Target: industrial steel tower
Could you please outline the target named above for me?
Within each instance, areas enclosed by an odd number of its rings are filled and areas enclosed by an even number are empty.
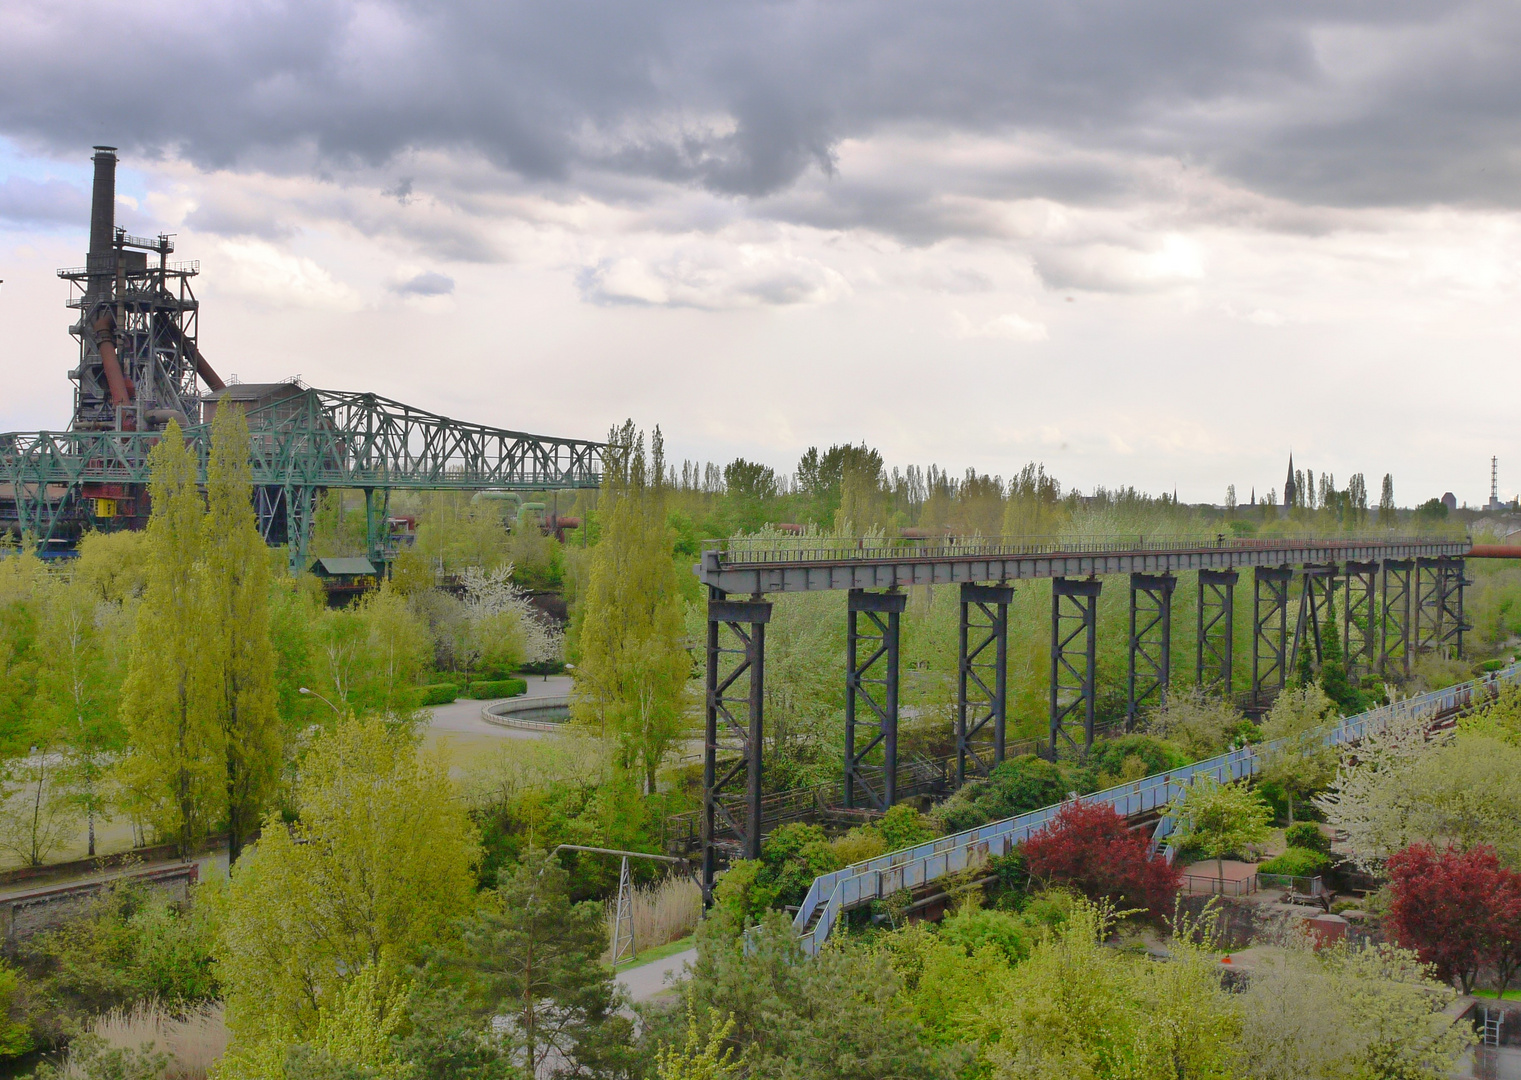
[[[48,554],[68,551],[84,531],[144,527],[149,515],[147,454],[174,420],[199,453],[203,479],[212,415],[225,404],[245,409],[251,432],[255,507],[262,534],[270,544],[289,546],[292,571],[304,569],[316,500],[326,487],[356,488],[365,492],[370,557],[384,559],[387,508],[392,490],[547,490],[596,487],[601,481],[603,443],[533,435],[456,421],[372,394],[312,389],[297,381],[226,386],[197,346],[199,306],[191,285],[198,263],[169,263],[173,237],[137,238],[114,225],[116,148],[95,147],[89,250],[85,266],[58,271],[71,287],[67,305],[79,314],[69,331],[79,343],[79,362],[68,374],[74,385],[74,413],[66,431],[0,434],[0,533],[18,534]]]

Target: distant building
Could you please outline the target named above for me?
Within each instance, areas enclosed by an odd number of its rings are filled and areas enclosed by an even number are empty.
[[[1453,511],[1457,509],[1457,501],[1453,492],[1446,492],[1441,497],[1441,503],[1446,507],[1449,512]]]
[[[1286,509],[1292,508],[1295,504],[1296,486],[1292,452],[1289,457],[1287,474],[1282,505]]]

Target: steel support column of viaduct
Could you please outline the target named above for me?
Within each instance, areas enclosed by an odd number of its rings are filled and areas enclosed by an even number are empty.
[[[1198,593],[1196,643],[1196,682],[1201,688],[1218,691],[1222,696],[1229,697],[1233,684],[1234,589],[1239,579],[1239,573],[1233,570],[1221,571],[1202,569],[1198,572]]]
[[[1342,630],[1346,669],[1349,677],[1355,682],[1363,676],[1374,673],[1378,664],[1378,563],[1349,561],[1344,566],[1345,587]]]
[[[1416,562],[1410,559],[1398,560],[1387,559],[1382,561],[1382,610],[1379,661],[1379,674],[1386,676],[1394,674],[1396,670],[1407,679],[1411,675],[1412,647],[1411,630],[1412,626],[1413,574]]]
[[[1252,706],[1259,709],[1266,706],[1270,698],[1280,692],[1286,684],[1288,661],[1288,636],[1287,619],[1289,591],[1294,571],[1290,566],[1270,567],[1254,567],[1253,640],[1252,655],[1253,664],[1251,694]]]
[[[896,798],[900,617],[906,606],[907,595],[899,592],[875,593],[853,588],[847,596],[847,667],[843,803],[846,808],[860,807],[885,811],[893,806]],[[882,757],[880,769],[866,763],[880,745]],[[862,701],[870,714],[864,721],[859,716]],[[864,744],[858,736],[858,726],[866,737]],[[879,773],[876,784],[872,774]]]
[[[1005,758],[1007,672],[1008,608],[1013,596],[1012,586],[963,583],[960,589],[959,664],[957,725],[956,730],[957,759],[955,781],[958,787],[965,782],[969,773],[984,777]]]
[[[1132,572],[1130,576],[1130,591],[1126,729],[1133,729],[1144,705],[1165,705],[1170,684],[1171,666],[1171,618],[1172,598],[1177,579],[1170,574],[1156,575]]]
[[[1091,748],[1094,736],[1097,602],[1102,582],[1096,578],[1080,579],[1057,577],[1052,579],[1052,621],[1050,687],[1050,733],[1048,751],[1052,760],[1057,757],[1059,737],[1074,751],[1079,749],[1068,728],[1068,720],[1080,717],[1083,725],[1083,752]]]
[[[1297,666],[1301,648],[1307,645],[1317,667],[1322,661],[1322,628],[1329,618],[1338,571],[1335,564],[1319,565],[1307,564],[1300,569],[1301,590],[1292,648],[1288,657],[1289,668]]]
[[[1463,650],[1463,634],[1468,628],[1464,620],[1464,588],[1468,583],[1464,575],[1466,562],[1460,558],[1441,557],[1416,559],[1416,586],[1413,637],[1414,652],[1436,651],[1444,655],[1461,655]]]
[[[705,901],[710,902],[716,871],[716,834],[720,824],[738,838],[738,857],[753,859],[760,856],[763,732],[765,628],[771,617],[772,603],[762,600],[730,601],[718,589],[712,589],[708,605],[705,733],[703,770],[702,879]],[[739,819],[724,802],[723,794],[743,790],[743,810]]]

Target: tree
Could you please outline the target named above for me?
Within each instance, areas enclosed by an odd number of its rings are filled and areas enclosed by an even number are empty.
[[[1149,841],[1142,832],[1132,832],[1111,806],[1078,800],[1064,804],[1050,823],[1021,846],[1030,876],[1049,885],[1073,886],[1091,899],[1103,899],[1118,909],[1143,908],[1155,918],[1171,908],[1181,882],[1182,871],[1162,858],[1151,858]]]
[[[1190,846],[1217,862],[1217,880],[1223,884],[1223,858],[1228,854],[1243,851],[1247,845],[1259,842],[1266,838],[1271,813],[1254,791],[1243,784],[1221,784],[1209,776],[1196,777],[1185,792],[1174,800],[1168,811],[1176,823],[1168,842],[1175,848]]]
[[[123,688],[122,717],[133,750],[125,765],[126,780],[140,811],[153,822],[161,835],[173,837],[182,857],[188,857],[224,810],[226,790],[225,752],[215,715],[196,705],[194,687],[210,682],[207,668],[216,664],[214,653],[201,647],[200,566],[204,536],[195,451],[184,442],[178,424],[172,419],[149,455],[152,511],[145,551],[147,585],[137,614],[130,664]]]
[[[1387,862],[1392,898],[1385,924],[1396,943],[1417,953],[1423,962],[1431,964],[1446,983],[1459,982],[1463,993],[1470,994],[1481,968],[1497,966],[1502,980],[1501,993],[1515,970],[1517,951],[1521,946],[1514,933],[1521,922],[1521,876],[1501,866],[1493,848],[1483,844],[1464,851],[1451,846],[1441,851],[1419,842],[1391,855]]]
[[[602,536],[594,551],[585,597],[580,609],[580,656],[572,714],[617,742],[623,768],[641,773],[646,793],[654,791],[659,766],[682,733],[682,697],[691,672],[691,661],[683,645],[681,594],[666,524],[663,443],[658,427],[652,436],[650,457],[646,459],[643,440],[630,421],[611,435],[601,505]]]
[[[404,727],[377,720],[350,720],[316,736],[301,762],[294,796],[299,819],[289,826],[271,814],[257,843],[240,858],[218,911],[221,934],[216,968],[226,990],[227,1020],[239,1048],[249,1059],[281,1061],[289,1046],[309,1041],[350,992],[347,1009],[368,1008],[375,1024],[386,1028],[404,1009],[411,967],[451,933],[451,927],[474,906],[474,864],[479,857],[478,839],[441,758],[419,755],[417,743]],[[351,991],[352,981],[367,970],[374,973],[369,986]]]
[[[35,697],[38,660],[37,636],[48,572],[32,550],[6,552],[0,547],[0,617],[0,746],[6,754],[26,752],[31,744],[32,709]]]
[[[1416,842],[1466,849],[1484,843],[1493,845],[1504,863],[1521,868],[1521,748],[1477,730],[1428,739],[1429,715],[1411,713],[1396,715],[1384,730],[1367,735],[1354,747],[1345,748],[1334,782],[1315,802],[1331,824],[1346,833],[1355,863],[1366,869],[1373,870],[1390,854]]]
[[[739,935],[739,924],[728,911],[717,909],[699,925],[691,977],[681,988],[684,1006],[696,1015],[733,1017],[727,1042],[743,1055],[749,1077],[788,1077],[797,1080],[877,1080],[882,1077],[951,1078],[959,1055],[930,1045],[912,1005],[901,992],[903,984],[885,953],[844,942],[809,960],[802,953],[788,916],[773,911],[749,937]]]
[[[655,1080],[728,1080],[739,1077],[742,1059],[735,1059],[734,1047],[726,1045],[735,1024],[732,1018],[724,1021],[715,1010],[710,1010],[706,1020],[706,1035],[700,1031],[696,1016],[688,1007],[685,1043],[679,1048],[672,1044],[663,1044],[657,1049]]]
[[[569,900],[568,875],[554,855],[532,851],[522,862],[502,869],[494,897],[460,924],[458,945],[437,950],[428,964],[428,978],[458,986],[461,1004],[482,1024],[501,1016],[509,1020],[518,1063],[526,1076],[610,1065],[625,1055],[633,1033],[628,1019],[615,1015],[620,1000],[611,972],[600,960],[608,944],[602,906],[593,901],[573,905]]]
[[[62,749],[55,732],[38,728],[35,733],[39,740],[28,753],[4,763],[2,788],[5,812],[0,818],[0,849],[6,850],[27,866],[39,866],[73,835],[78,823],[78,807],[64,781]]]
[[[1152,711],[1145,722],[1148,734],[1176,743],[1197,760],[1217,754],[1228,748],[1246,717],[1223,698],[1211,695],[1201,688],[1193,687],[1178,690],[1170,694],[1166,702]]]
[[[107,645],[97,623],[100,603],[90,582],[81,575],[53,584],[41,633],[43,666],[39,676],[38,713],[49,729],[58,733],[61,758],[56,771],[75,806],[87,819],[87,855],[96,856],[96,821],[107,811],[107,778],[111,760],[123,745],[117,697],[112,683]]]
[[[1334,602],[1328,598],[1323,620],[1320,627],[1321,653],[1320,684],[1326,695],[1334,702],[1344,715],[1353,715],[1366,709],[1366,700],[1360,691],[1350,684],[1344,660],[1340,631],[1337,624]]]
[[[1082,904],[1019,965],[987,1012],[998,1041],[982,1052],[996,1077],[1123,1077],[1145,1080],[1230,1076],[1240,1022],[1232,997],[1221,985],[1218,960],[1206,947],[1193,943],[1190,933],[1175,933],[1170,943],[1171,963],[1159,964],[1125,954],[1104,944],[1113,929],[1113,913],[1103,905]]]
[[[248,427],[242,409],[229,405],[217,410],[212,424],[200,592],[197,678],[192,688],[200,726],[217,728],[223,753],[229,863],[236,862],[248,834],[260,822],[271,796],[283,757],[283,735],[276,710],[275,655],[271,640],[270,563],[253,509]]]
[[[1378,524],[1387,528],[1395,525],[1397,515],[1394,497],[1394,488],[1392,474],[1386,473],[1382,480],[1381,493],[1378,508]]]
[[[1451,1075],[1459,1055],[1474,1041],[1471,1026],[1451,1023],[1440,1014],[1456,997],[1451,988],[1434,981],[1429,968],[1412,953],[1388,944],[1323,946],[1304,933],[1285,935],[1278,949],[1265,950],[1240,998],[1242,1021],[1238,1067],[1250,1080],[1279,1080],[1285,1076],[1311,1080],[1341,1080],[1346,1077],[1382,1077],[1436,1080]]]
[[[1325,743],[1324,733],[1336,716],[1334,705],[1321,688],[1312,683],[1308,686],[1284,691],[1278,696],[1262,725],[1263,745],[1259,751],[1262,780],[1279,785],[1287,797],[1289,825],[1293,826],[1295,802],[1325,788],[1335,776],[1337,751]]]

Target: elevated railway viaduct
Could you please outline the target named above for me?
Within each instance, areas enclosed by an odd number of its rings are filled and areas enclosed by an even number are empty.
[[[824,538],[744,539],[711,544],[694,570],[708,591],[703,796],[699,839],[707,888],[726,857],[758,858],[764,831],[781,816],[763,792],[765,641],[774,593],[846,590],[845,731],[840,810],[884,811],[904,796],[898,749],[901,617],[912,585],[955,585],[961,596],[953,787],[988,772],[1006,757],[1008,609],[1019,582],[1051,580],[1049,725],[1042,752],[1085,751],[1094,741],[1099,594],[1109,578],[1128,588],[1127,717],[1164,700],[1172,679],[1172,598],[1187,573],[1197,591],[1193,668],[1198,684],[1228,690],[1233,684],[1237,587],[1249,587],[1251,639],[1249,704],[1261,709],[1284,687],[1302,643],[1319,657],[1323,626],[1342,592],[1337,627],[1350,673],[1408,676],[1413,658],[1423,652],[1463,653],[1466,558],[1521,556],[1521,548],[1475,548],[1467,539],[1385,536],[1356,538],[1255,540],[1136,538],[1078,541],[1038,538],[931,541],[891,538],[845,541]]]

